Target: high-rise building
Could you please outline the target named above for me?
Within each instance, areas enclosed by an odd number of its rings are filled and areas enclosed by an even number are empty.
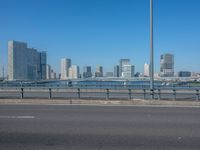
[[[88,78],[92,77],[92,73],[91,66],[84,66],[83,69],[83,78]]]
[[[0,79],[0,80],[4,80],[5,76],[4,75],[4,64],[2,67],[2,73]]]
[[[40,52],[38,53],[39,57],[38,55],[39,59],[38,70],[38,72],[39,77],[37,77],[41,80],[45,80],[46,78],[46,65],[47,59],[46,52]]]
[[[149,77],[150,73],[149,75],[150,72],[149,71],[150,67],[149,69],[149,64],[145,63],[144,66],[144,75],[145,77]]]
[[[162,56],[161,54],[160,61],[160,66],[161,64],[160,69],[160,76],[163,77],[173,77],[174,75],[174,55],[170,54],[163,54]]]
[[[114,68],[114,77],[119,77],[119,65],[115,65]]]
[[[123,78],[129,78],[134,77],[135,68],[134,65],[123,65],[122,70],[123,70],[122,75]]]
[[[101,66],[97,66],[96,68],[95,77],[103,77],[103,67]]]
[[[46,66],[46,79],[49,80],[51,79],[51,67],[48,63]]]
[[[27,64],[26,56],[27,48],[27,44],[22,42],[10,41],[8,43],[8,79],[11,80],[22,80],[27,79],[27,66],[24,64]],[[36,67],[35,68],[36,70]]]
[[[78,79],[79,77],[79,66],[75,65],[72,65],[69,69],[69,79]]]
[[[133,65],[131,65],[131,77],[134,77],[135,73],[135,66]]]
[[[71,59],[63,58],[61,60],[61,79],[68,79],[69,75],[69,69],[71,66]]]
[[[124,65],[130,65],[130,59],[120,59],[119,64],[119,76],[122,76],[123,68]]]
[[[45,80],[46,78],[46,52],[38,52],[36,49],[27,47],[27,43],[23,42],[13,41],[9,41],[8,44],[8,79],[11,80]]]

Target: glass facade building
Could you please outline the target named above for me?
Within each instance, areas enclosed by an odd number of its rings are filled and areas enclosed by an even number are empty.
[[[13,41],[9,41],[8,44],[8,79],[11,80],[45,80],[46,78],[46,52],[38,52],[37,49],[27,47],[27,43],[23,42]]]
[[[91,78],[92,77],[92,73],[91,66],[84,66],[83,69],[83,78]]]

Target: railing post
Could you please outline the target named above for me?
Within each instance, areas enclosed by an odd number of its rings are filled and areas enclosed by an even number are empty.
[[[162,90],[158,89],[158,100],[161,100],[161,91]]]
[[[176,89],[173,89],[173,100],[176,100]]]
[[[24,90],[25,89],[21,88],[21,99],[25,98],[24,97]]]
[[[50,87],[49,89],[49,99],[53,98],[52,97],[52,92]]]
[[[109,98],[109,89],[106,89],[106,100],[110,99]]]
[[[128,99],[131,100],[131,89],[129,89],[129,91],[128,95],[129,95]]]
[[[143,89],[144,94],[143,92],[144,96],[143,94],[144,97],[143,97],[145,101],[146,97],[146,89]]]
[[[199,101],[199,90],[196,90],[196,100]]]
[[[77,95],[78,93],[78,99],[80,99],[80,89],[79,87],[77,93],[78,91]]]

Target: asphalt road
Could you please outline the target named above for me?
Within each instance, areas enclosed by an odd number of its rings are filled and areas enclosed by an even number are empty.
[[[116,106],[73,106],[45,105],[41,106],[33,105],[0,105],[0,150],[200,150],[200,108],[185,108],[153,107]]]

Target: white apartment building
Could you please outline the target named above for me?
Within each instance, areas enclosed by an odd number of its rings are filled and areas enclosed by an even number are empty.
[[[69,69],[69,79],[78,79],[79,77],[79,66],[75,65],[72,65]]]
[[[150,69],[149,71],[150,67],[149,69],[149,64],[145,63],[144,66],[144,75],[145,77],[149,77],[150,75]]]
[[[122,70],[123,70],[122,73],[122,77],[125,78],[129,78],[134,77],[135,67],[134,65],[123,65]]]
[[[69,69],[71,66],[71,59],[63,58],[61,60],[61,79],[68,79],[69,77]]]

